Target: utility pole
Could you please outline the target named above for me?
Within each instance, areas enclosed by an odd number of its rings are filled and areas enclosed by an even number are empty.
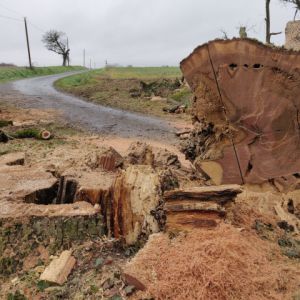
[[[32,67],[31,56],[30,49],[29,40],[28,31],[26,17],[24,17],[25,32],[26,34],[27,48],[29,61],[29,65],[30,69],[34,68]]]
[[[83,51],[83,65],[85,68],[85,48]]]
[[[92,66],[91,68],[92,62],[91,57],[90,59],[90,66],[89,67],[91,71]]]

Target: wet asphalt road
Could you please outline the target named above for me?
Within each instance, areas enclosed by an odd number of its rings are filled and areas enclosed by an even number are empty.
[[[176,142],[175,133],[175,128],[171,126],[168,122],[154,117],[150,117],[139,114],[106,107],[88,102],[76,97],[59,92],[53,87],[53,83],[57,80],[63,77],[78,73],[78,72],[69,73],[31,78],[0,85],[0,95],[10,95],[10,99],[14,98],[14,104],[25,108],[56,109],[61,111],[66,121],[72,124],[97,133],[102,134],[116,135],[122,137],[141,137],[161,141],[169,144]],[[14,92],[16,96],[13,98]]]

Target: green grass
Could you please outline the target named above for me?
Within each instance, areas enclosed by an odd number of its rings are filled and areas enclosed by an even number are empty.
[[[179,78],[183,75],[178,67],[113,67],[109,68],[106,68],[94,70],[87,73],[70,76],[57,81],[56,86],[60,88],[68,88],[80,86],[94,85],[98,80],[102,78],[119,79],[130,79],[151,80],[155,80],[164,78],[171,79]]]
[[[182,73],[178,67],[109,67],[71,76],[65,77],[55,82],[55,86],[59,89],[84,98],[89,101],[103,105],[146,114],[169,118],[175,118],[163,112],[163,108],[177,104],[184,104],[189,106],[191,95],[191,91],[186,87],[181,87],[180,89],[172,88],[172,84],[178,79],[181,79]],[[140,91],[142,81],[155,89],[148,93],[144,89],[141,96],[133,97],[131,95],[133,90]],[[155,90],[161,89],[164,100],[160,101],[149,101],[153,94],[156,97]],[[176,118],[180,118],[183,116],[177,115]]]
[[[66,72],[71,71],[83,70],[84,68],[80,66],[63,67],[61,66],[55,66],[51,67],[36,67],[33,69],[31,69],[23,67],[0,67],[0,83],[3,82],[31,77],[39,76],[48,75]]]
[[[174,78],[181,77],[182,75],[179,67],[115,67],[113,68],[108,68],[99,70],[99,75],[107,75],[112,78],[117,79],[149,79],[170,78]]]

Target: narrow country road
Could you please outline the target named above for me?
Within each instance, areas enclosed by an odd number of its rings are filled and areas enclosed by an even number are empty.
[[[88,102],[74,96],[64,94],[58,91],[52,85],[57,79],[77,73],[77,72],[54,75],[25,79],[0,85],[0,97],[1,101],[11,102],[15,105],[26,108],[56,109],[61,111],[66,121],[70,123],[95,132],[101,134],[106,134],[117,135],[123,137],[140,137],[162,141],[170,144],[176,141],[174,133],[175,129],[166,121],[157,118],[106,107]]]

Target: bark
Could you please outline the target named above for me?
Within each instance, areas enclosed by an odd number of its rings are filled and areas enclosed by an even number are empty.
[[[14,273],[22,268],[25,258],[35,252],[39,246],[45,247],[50,254],[56,254],[58,250],[69,248],[74,244],[99,238],[104,234],[104,228],[100,214],[88,214],[90,215],[66,216],[49,217],[45,216],[40,217],[36,216],[31,216],[15,218],[0,218],[0,276],[7,276]]]
[[[216,41],[200,46],[187,58],[180,63],[183,74],[194,93],[193,108],[195,127],[185,148],[185,152],[191,160],[195,161],[200,169],[204,164],[208,175],[212,175],[219,183],[258,183],[277,180],[284,177],[285,183],[294,182],[298,178],[292,175],[300,172],[300,141],[299,128],[300,90],[300,57],[299,53],[269,47],[253,40],[235,39],[226,41]]]
[[[62,66],[66,66],[67,65],[68,55],[64,54],[62,55],[63,57],[63,62]]]

